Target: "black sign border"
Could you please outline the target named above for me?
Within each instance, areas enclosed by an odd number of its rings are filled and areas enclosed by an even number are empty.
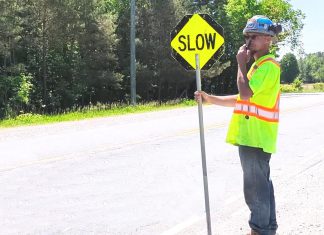
[[[193,14],[189,14],[191,15],[185,15],[182,19],[172,31],[171,30],[170,36],[171,40],[170,45],[172,41],[193,16]],[[224,32],[223,27],[219,25],[216,21],[207,14],[197,14],[200,16],[212,27],[224,38]],[[209,60],[201,69],[202,70],[206,70],[210,69],[215,62],[223,55],[224,51],[224,42],[222,45],[214,54]],[[171,51],[171,56],[176,60],[187,70],[196,70],[196,68],[194,68],[176,51],[171,47],[172,53]]]

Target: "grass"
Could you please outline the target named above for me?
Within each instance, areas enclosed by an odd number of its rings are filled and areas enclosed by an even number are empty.
[[[305,84],[295,82],[291,84],[282,84],[281,87],[281,92],[286,93],[311,93],[320,92],[324,92],[324,83]]]
[[[303,87],[303,91],[306,92],[324,92],[324,83],[315,83],[313,84],[304,84]]]
[[[72,111],[61,114],[53,115],[46,115],[34,114],[28,113],[19,115],[15,118],[7,119],[0,121],[0,128],[4,128],[21,126],[36,125],[53,123],[67,121],[74,121],[88,119],[93,118],[114,116],[135,113],[139,113],[155,111],[173,109],[181,107],[193,106],[197,103],[193,100],[174,100],[176,101],[171,101],[160,104],[157,102],[151,102],[143,104],[139,104],[135,106],[131,106],[126,104],[122,104],[104,105],[101,104],[94,106],[84,108],[78,111]]]
[[[67,121],[74,121],[88,119],[93,118],[114,116],[135,113],[139,113],[157,111],[161,110],[176,109],[174,108],[193,106],[197,103],[193,100],[175,100],[167,102],[161,104],[157,102],[151,102],[147,103],[139,104],[135,106],[131,106],[127,104],[118,104],[108,105],[100,104],[93,106],[86,107],[77,111],[68,111],[62,114],[52,115],[45,115],[26,113],[27,114],[22,114],[14,118],[2,120],[0,122],[0,128],[4,128],[21,126],[36,125],[60,122]],[[285,84],[281,85],[281,92],[283,93],[298,92],[302,93],[303,92],[324,92],[324,83],[307,84],[303,84],[295,82],[291,84]]]

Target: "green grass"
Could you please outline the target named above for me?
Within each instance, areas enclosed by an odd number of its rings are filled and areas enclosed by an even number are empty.
[[[324,92],[324,83],[305,84],[297,85],[299,84],[293,83],[291,84],[282,84],[281,87],[281,92],[284,93],[311,93],[320,92]]]
[[[72,111],[61,114],[55,115],[47,115],[33,114],[29,113],[23,114],[11,119],[7,119],[0,121],[0,128],[16,127],[19,126],[36,125],[52,123],[67,121],[74,121],[88,119],[93,118],[114,116],[135,113],[139,113],[156,111],[172,109],[182,107],[194,106],[197,103],[193,100],[176,100],[160,104],[157,102],[152,102],[141,104],[134,106],[123,104],[114,104],[109,106],[100,104],[95,106],[88,107],[78,111]]]
[[[171,109],[182,107],[193,106],[197,103],[193,100],[175,100],[160,104],[157,102],[152,102],[141,104],[134,106],[129,105],[125,104],[119,104],[107,105],[99,104],[95,106],[86,107],[81,110],[75,111],[67,111],[66,113],[55,115],[46,115],[34,114],[28,113],[20,115],[15,118],[7,119],[0,121],[0,128],[15,127],[19,126],[36,125],[44,124],[67,121],[74,121],[88,119],[93,118],[114,116],[135,113],[139,113],[148,112]],[[324,83],[316,83],[314,84],[305,84],[301,85],[291,84],[285,84],[281,85],[281,90],[283,93],[296,92],[324,92]]]
[[[315,83],[313,84],[306,84],[302,87],[304,87],[303,91],[304,89],[304,92],[324,92],[324,83]]]

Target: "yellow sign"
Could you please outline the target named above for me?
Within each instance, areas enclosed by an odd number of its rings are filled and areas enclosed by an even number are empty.
[[[171,38],[172,56],[182,64],[186,69],[191,70],[196,69],[195,55],[199,53],[200,61],[200,65],[201,69],[208,69],[214,64],[216,60],[220,55],[220,53],[217,53],[224,43],[223,28],[214,21],[209,15],[205,14],[194,14],[185,16],[176,27],[171,34]]]

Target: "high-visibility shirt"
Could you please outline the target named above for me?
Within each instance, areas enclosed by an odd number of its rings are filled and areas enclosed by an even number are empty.
[[[229,127],[226,139],[226,142],[231,144],[262,148],[264,152],[273,153],[276,151],[276,143],[278,130],[279,114],[280,81],[280,66],[272,54],[268,54],[255,61],[251,67],[247,75],[249,81],[249,85],[253,93],[252,97],[248,100],[243,100],[238,97]]]

